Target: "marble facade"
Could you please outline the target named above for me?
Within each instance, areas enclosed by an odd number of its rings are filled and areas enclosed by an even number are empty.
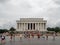
[[[45,20],[42,19],[44,18],[19,18],[21,19],[16,21],[17,23],[17,31],[37,31],[35,30],[42,31],[47,31],[46,26],[47,21]]]

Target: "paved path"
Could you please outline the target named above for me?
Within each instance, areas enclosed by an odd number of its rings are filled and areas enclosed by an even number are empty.
[[[4,44],[0,44],[1,45],[60,45],[60,37],[56,37],[56,40],[52,40],[52,37],[49,37],[49,40],[47,40],[40,38],[42,39],[38,39],[35,37],[36,38],[31,38],[29,39],[23,38],[21,41],[17,36],[14,42],[14,39],[13,41],[9,41],[7,37],[6,39],[6,43]]]

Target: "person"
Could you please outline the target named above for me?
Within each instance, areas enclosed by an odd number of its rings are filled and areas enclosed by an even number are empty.
[[[13,36],[14,42],[15,40],[15,33]]]
[[[25,39],[26,37],[26,33],[25,31],[23,35],[24,37]]]
[[[12,41],[12,37],[13,35],[11,33],[10,37],[10,41]]]
[[[45,35],[43,33],[42,38],[45,39]]]
[[[53,40],[55,40],[56,33],[54,31],[53,36]]]
[[[37,33],[38,40],[40,37],[40,33]]]
[[[34,38],[34,34],[32,32],[31,34],[32,38]]]
[[[22,39],[22,34],[20,34],[20,39]]]
[[[28,35],[28,38],[30,38],[30,32]]]
[[[48,40],[48,34],[46,34],[46,40]]]
[[[3,34],[1,37],[1,42],[4,43],[5,43],[5,36]]]

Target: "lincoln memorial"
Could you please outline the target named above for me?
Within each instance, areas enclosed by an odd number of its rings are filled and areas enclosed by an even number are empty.
[[[46,26],[47,21],[45,20],[42,19],[44,18],[19,18],[21,19],[16,21],[17,23],[17,31],[47,31]]]

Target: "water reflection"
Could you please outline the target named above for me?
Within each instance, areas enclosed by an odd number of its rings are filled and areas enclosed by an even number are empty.
[[[6,42],[4,43],[0,43],[0,45],[60,45],[60,37],[56,37],[56,40],[53,40],[52,37],[48,37],[50,38],[47,40],[45,40],[41,38],[42,39],[37,39],[36,37],[34,38],[23,38],[21,39],[17,37],[16,36],[15,40],[9,40],[9,38],[6,38]]]

